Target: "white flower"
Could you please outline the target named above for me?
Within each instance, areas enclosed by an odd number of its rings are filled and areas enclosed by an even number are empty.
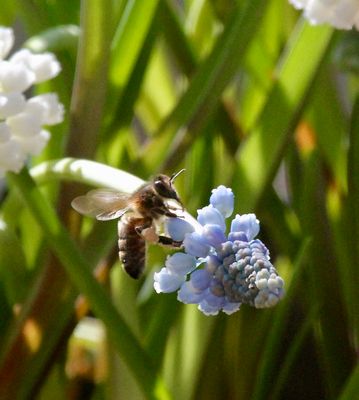
[[[350,29],[354,26],[359,30],[359,4],[358,0],[289,0],[290,2],[295,8],[304,10],[304,16],[313,24],[317,24],[328,23],[336,28],[343,29]]]
[[[14,92],[22,92],[28,89],[35,81],[35,74],[30,70],[23,64],[15,64],[8,61],[0,61],[0,87],[1,91],[5,93]]]
[[[0,93],[0,118],[3,119],[19,113],[24,110],[26,103],[26,101],[24,95],[20,93],[14,92],[12,93]]]
[[[58,97],[56,93],[48,93],[33,97],[27,102],[30,104],[39,104],[43,107],[44,111],[43,118],[43,124],[50,125],[54,125],[59,123],[63,121],[64,108],[62,104],[58,102]]]
[[[26,67],[34,73],[35,79],[35,83],[39,83],[50,79],[56,77],[61,70],[61,66],[53,54],[48,52],[41,54],[34,54],[26,49],[22,49],[14,54],[10,59],[10,62],[21,65],[25,65]]]
[[[52,125],[62,122],[64,111],[63,105],[58,100],[57,94],[53,93],[43,94],[27,99],[23,93],[35,83],[43,82],[54,77],[60,72],[61,68],[59,63],[54,55],[50,53],[34,54],[26,49],[19,50],[13,54],[9,60],[4,60],[13,46],[14,38],[12,29],[0,27],[0,178],[8,171],[19,172],[29,156],[40,154],[50,138],[50,132],[44,129],[43,125]]]
[[[46,130],[42,129],[34,135],[30,137],[19,137],[15,140],[19,145],[22,151],[27,154],[35,156],[40,154],[46,145],[48,141],[50,138],[50,132]]]
[[[11,139],[4,142],[0,143],[0,169],[2,172],[2,174],[7,171],[19,172],[23,166],[25,161],[25,155],[20,146],[15,140]]]
[[[0,143],[5,142],[9,140],[11,136],[11,132],[9,126],[4,122],[0,122]]]
[[[8,54],[12,47],[14,42],[14,36],[13,31],[11,28],[7,28],[3,27],[0,26],[0,60],[4,59]]]

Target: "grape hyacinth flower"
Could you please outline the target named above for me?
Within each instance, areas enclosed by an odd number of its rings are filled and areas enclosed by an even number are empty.
[[[343,29],[350,29],[354,26],[359,30],[359,4],[358,0],[289,0],[290,2],[295,8],[304,10],[304,16],[313,24],[317,24],[328,23],[336,28]]]
[[[222,185],[212,191],[209,205],[199,210],[197,220],[188,220],[188,218],[170,218],[167,223],[168,234],[176,241],[183,240],[184,253],[178,252],[167,258],[165,265],[160,271],[154,274],[154,287],[157,292],[169,293],[177,291],[178,300],[187,304],[198,304],[198,308],[206,315],[217,315],[221,310],[227,314],[231,314],[238,310],[243,303],[259,308],[271,307],[277,304],[284,294],[283,281],[270,261],[269,252],[265,245],[259,240],[255,238],[259,232],[259,222],[254,214],[236,215],[231,222],[230,232],[226,236],[226,226],[225,219],[231,216],[233,211],[234,197],[232,190]]]
[[[44,82],[57,76],[61,69],[60,64],[52,53],[33,54],[28,49],[22,49],[16,52],[7,60],[5,59],[12,48],[14,41],[13,29],[0,26],[0,179],[7,171],[19,172],[27,160],[29,156],[40,154],[50,138],[50,134],[47,130],[43,129],[43,125],[53,125],[62,122],[64,109],[62,104],[58,100],[57,94],[53,93],[43,94],[29,98],[25,97],[24,92],[30,89],[33,84]]]

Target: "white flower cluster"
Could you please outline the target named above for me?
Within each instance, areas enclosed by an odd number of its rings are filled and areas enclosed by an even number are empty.
[[[19,172],[30,155],[39,155],[49,140],[50,134],[47,130],[43,129],[43,125],[52,125],[60,123],[63,119],[63,107],[55,93],[48,93],[28,98],[23,93],[34,84],[46,81],[58,75],[61,69],[60,65],[55,56],[51,53],[34,54],[25,48],[14,53],[9,59],[5,60],[14,43],[14,34],[11,28],[0,27],[0,178],[8,171]]]
[[[350,29],[354,26],[359,29],[359,0],[289,0],[291,4],[293,4],[295,8],[304,10],[304,15],[311,23],[316,24],[328,23],[336,28],[343,29]]]

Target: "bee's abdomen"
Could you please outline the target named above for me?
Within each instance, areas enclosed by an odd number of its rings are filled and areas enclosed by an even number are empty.
[[[124,221],[119,221],[118,226],[118,232],[119,238],[118,242],[119,250],[119,257],[124,269],[131,277],[136,279],[139,278],[145,267],[146,246],[144,238],[137,233],[135,228],[140,225],[141,225],[143,220],[139,218],[132,218]]]

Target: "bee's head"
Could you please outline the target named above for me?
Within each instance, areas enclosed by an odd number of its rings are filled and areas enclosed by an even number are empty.
[[[184,171],[184,169],[183,169],[175,174],[174,173],[171,177],[162,174],[155,177],[153,183],[154,181],[154,187],[157,193],[164,198],[169,199],[173,199],[177,201],[178,203],[182,205],[181,201],[179,198],[178,194],[173,185],[173,181],[178,175]]]

